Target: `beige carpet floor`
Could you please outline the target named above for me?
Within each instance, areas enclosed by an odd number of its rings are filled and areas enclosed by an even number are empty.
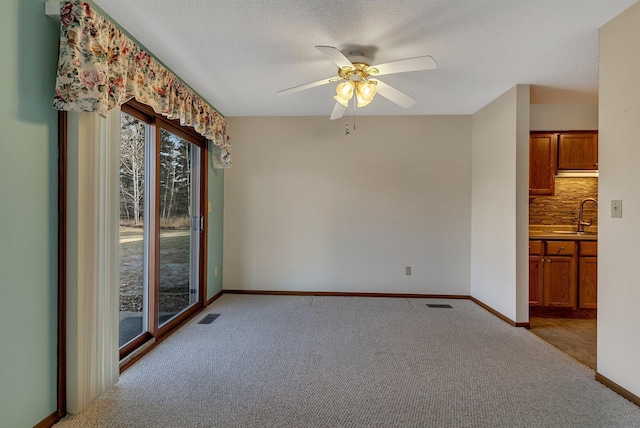
[[[205,311],[221,314],[212,324],[204,325],[190,322],[121,375],[120,382],[84,411],[57,424],[58,428],[77,427],[640,427],[640,409],[594,380],[594,372],[523,328],[513,328],[470,301],[383,298],[224,295]],[[451,303],[453,309],[429,308],[426,303]]]

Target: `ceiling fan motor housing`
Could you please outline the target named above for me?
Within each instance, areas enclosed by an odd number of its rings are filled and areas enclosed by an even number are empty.
[[[349,53],[346,58],[354,64],[358,63],[362,63],[366,65],[370,65],[372,63],[371,59],[363,55],[362,53],[358,52]]]
[[[373,67],[370,67],[368,63],[354,62],[352,67],[343,67],[338,69],[338,74],[342,79],[347,80],[356,81],[365,80],[372,74],[376,74],[377,70]]]

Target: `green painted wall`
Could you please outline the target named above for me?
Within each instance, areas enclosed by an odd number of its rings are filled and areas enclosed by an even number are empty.
[[[45,17],[43,0],[5,0],[0,18],[0,77],[0,128],[2,133],[0,139],[0,323],[0,425],[8,427],[32,427],[56,410],[57,264],[57,113],[52,107],[58,47],[59,20]]]
[[[43,0],[5,0],[0,18],[0,77],[0,128],[2,132],[0,142],[0,323],[0,427],[31,427],[56,411],[57,292],[57,113],[52,107],[58,47],[59,19],[45,17]],[[209,168],[209,200],[212,206],[209,216],[208,288],[207,299],[222,289],[222,229],[224,172]],[[217,265],[218,275],[213,275]]]
[[[211,208],[208,219],[208,242],[207,287],[207,299],[209,299],[222,290],[223,224],[223,208],[224,186],[224,170],[212,168],[209,161],[208,182],[208,198]],[[214,274],[217,266],[217,276]]]

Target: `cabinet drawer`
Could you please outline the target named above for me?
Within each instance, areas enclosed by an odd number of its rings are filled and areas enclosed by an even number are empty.
[[[580,242],[580,255],[583,256],[597,256],[597,241],[592,241],[586,242],[582,241],[584,242]]]
[[[546,249],[546,255],[574,255],[575,251],[575,241],[547,241],[546,244],[547,248]]]
[[[541,255],[543,254],[542,249],[542,241],[529,241],[529,254],[532,255]]]

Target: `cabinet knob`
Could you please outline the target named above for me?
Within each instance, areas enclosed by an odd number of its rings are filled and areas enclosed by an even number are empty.
[[[595,163],[594,166],[598,166],[598,163]]]
[[[548,261],[546,262],[551,263],[551,260],[549,259],[546,260]]]
[[[560,247],[560,251],[564,250],[566,248],[564,247]]]
[[[545,259],[544,261],[544,258],[539,261],[542,263],[544,263]]]

